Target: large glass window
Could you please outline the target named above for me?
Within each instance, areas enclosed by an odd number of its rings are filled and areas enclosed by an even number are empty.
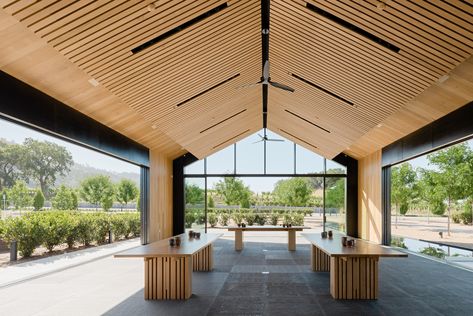
[[[320,173],[324,173],[324,158],[315,154],[309,150],[301,146],[296,145],[296,174],[307,174]]]
[[[473,216],[473,192],[472,188],[473,178],[473,139],[416,158],[395,166],[391,167],[391,241],[392,245],[404,248],[468,267],[472,267],[473,261],[473,246],[471,239],[473,232],[472,220]]]
[[[268,130],[267,137],[272,140],[266,142],[266,173],[271,174],[294,174],[294,143],[284,139],[280,136],[269,131]]]
[[[207,174],[234,174],[234,144],[221,150],[206,158],[207,162]]]
[[[254,134],[241,141],[236,144],[236,172],[239,174],[264,174],[264,142],[262,142],[260,137],[256,134]]]
[[[281,225],[285,223],[308,226],[316,230],[328,229],[346,231],[346,208],[345,204],[346,184],[346,167],[328,160],[274,133],[267,131],[268,138],[282,141],[262,141],[260,136],[265,132],[261,131],[200,161],[186,167],[186,229],[220,229],[221,227],[245,223],[249,225]],[[326,164],[328,173],[323,170]],[[309,176],[318,173],[317,177]],[[188,199],[191,193],[194,198]],[[199,172],[204,169],[208,172]],[[323,221],[326,213],[326,222]]]

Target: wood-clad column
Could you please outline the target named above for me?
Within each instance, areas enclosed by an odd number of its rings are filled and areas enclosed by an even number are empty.
[[[172,236],[172,160],[156,150],[150,150],[150,210],[148,228],[149,232],[149,242],[160,240]]]
[[[330,264],[330,291],[333,298],[338,299],[378,299],[378,256],[373,256],[371,257],[331,257]]]
[[[188,256],[181,257],[159,257],[145,258],[145,281],[144,296],[146,300],[188,299],[192,294],[192,257]]]
[[[209,244],[209,245],[193,255],[193,271],[211,271],[213,268],[213,249],[212,244]]]
[[[296,249],[296,235],[294,230],[290,229],[288,231],[288,250],[291,251],[295,251]]]
[[[312,269],[313,271],[326,272],[330,271],[330,256],[318,248],[313,245],[312,244],[311,253],[311,263]]]
[[[369,155],[358,161],[359,173],[359,181],[358,185],[359,195],[358,218],[358,231],[361,238],[372,241],[377,243],[381,243],[382,229],[382,215],[381,192],[381,151],[377,151]]]
[[[243,248],[243,231],[241,230],[235,230],[235,250],[237,251],[241,251]]]

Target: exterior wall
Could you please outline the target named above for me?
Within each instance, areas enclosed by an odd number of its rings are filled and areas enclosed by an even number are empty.
[[[172,159],[155,150],[150,150],[150,192],[149,237],[149,242],[155,241],[172,236],[172,201],[173,197],[172,186]]]
[[[379,150],[363,158],[358,161],[358,172],[359,176],[358,181],[358,193],[359,197],[358,202],[358,229],[360,237],[380,244],[382,240],[382,212],[381,189],[381,150]]]

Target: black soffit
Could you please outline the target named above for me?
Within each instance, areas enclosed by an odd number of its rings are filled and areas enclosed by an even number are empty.
[[[132,53],[135,54],[140,52],[152,46],[173,35],[201,21],[223,10],[228,7],[228,3],[224,3],[192,19],[164,33],[136,47],[131,50]]]
[[[306,7],[310,10],[336,23],[341,26],[354,32],[379,45],[396,53],[399,53],[400,48],[384,40],[373,34],[372,34],[365,30],[328,12],[310,3],[306,3]]]

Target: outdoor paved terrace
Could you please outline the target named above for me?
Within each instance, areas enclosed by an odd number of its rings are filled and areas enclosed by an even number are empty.
[[[233,241],[228,235],[214,244],[215,268],[213,272],[194,272],[192,298],[186,301],[144,301],[143,296],[143,261],[138,259],[115,259],[110,256],[105,258],[0,289],[1,315],[191,315],[404,315],[473,315],[473,272],[410,254],[408,258],[380,260],[379,300],[373,301],[348,301],[334,300],[329,293],[329,274],[311,272],[309,264],[310,248],[304,238],[298,237],[297,252],[287,252],[286,234],[272,232],[272,236],[248,235],[243,252],[235,252]]]

